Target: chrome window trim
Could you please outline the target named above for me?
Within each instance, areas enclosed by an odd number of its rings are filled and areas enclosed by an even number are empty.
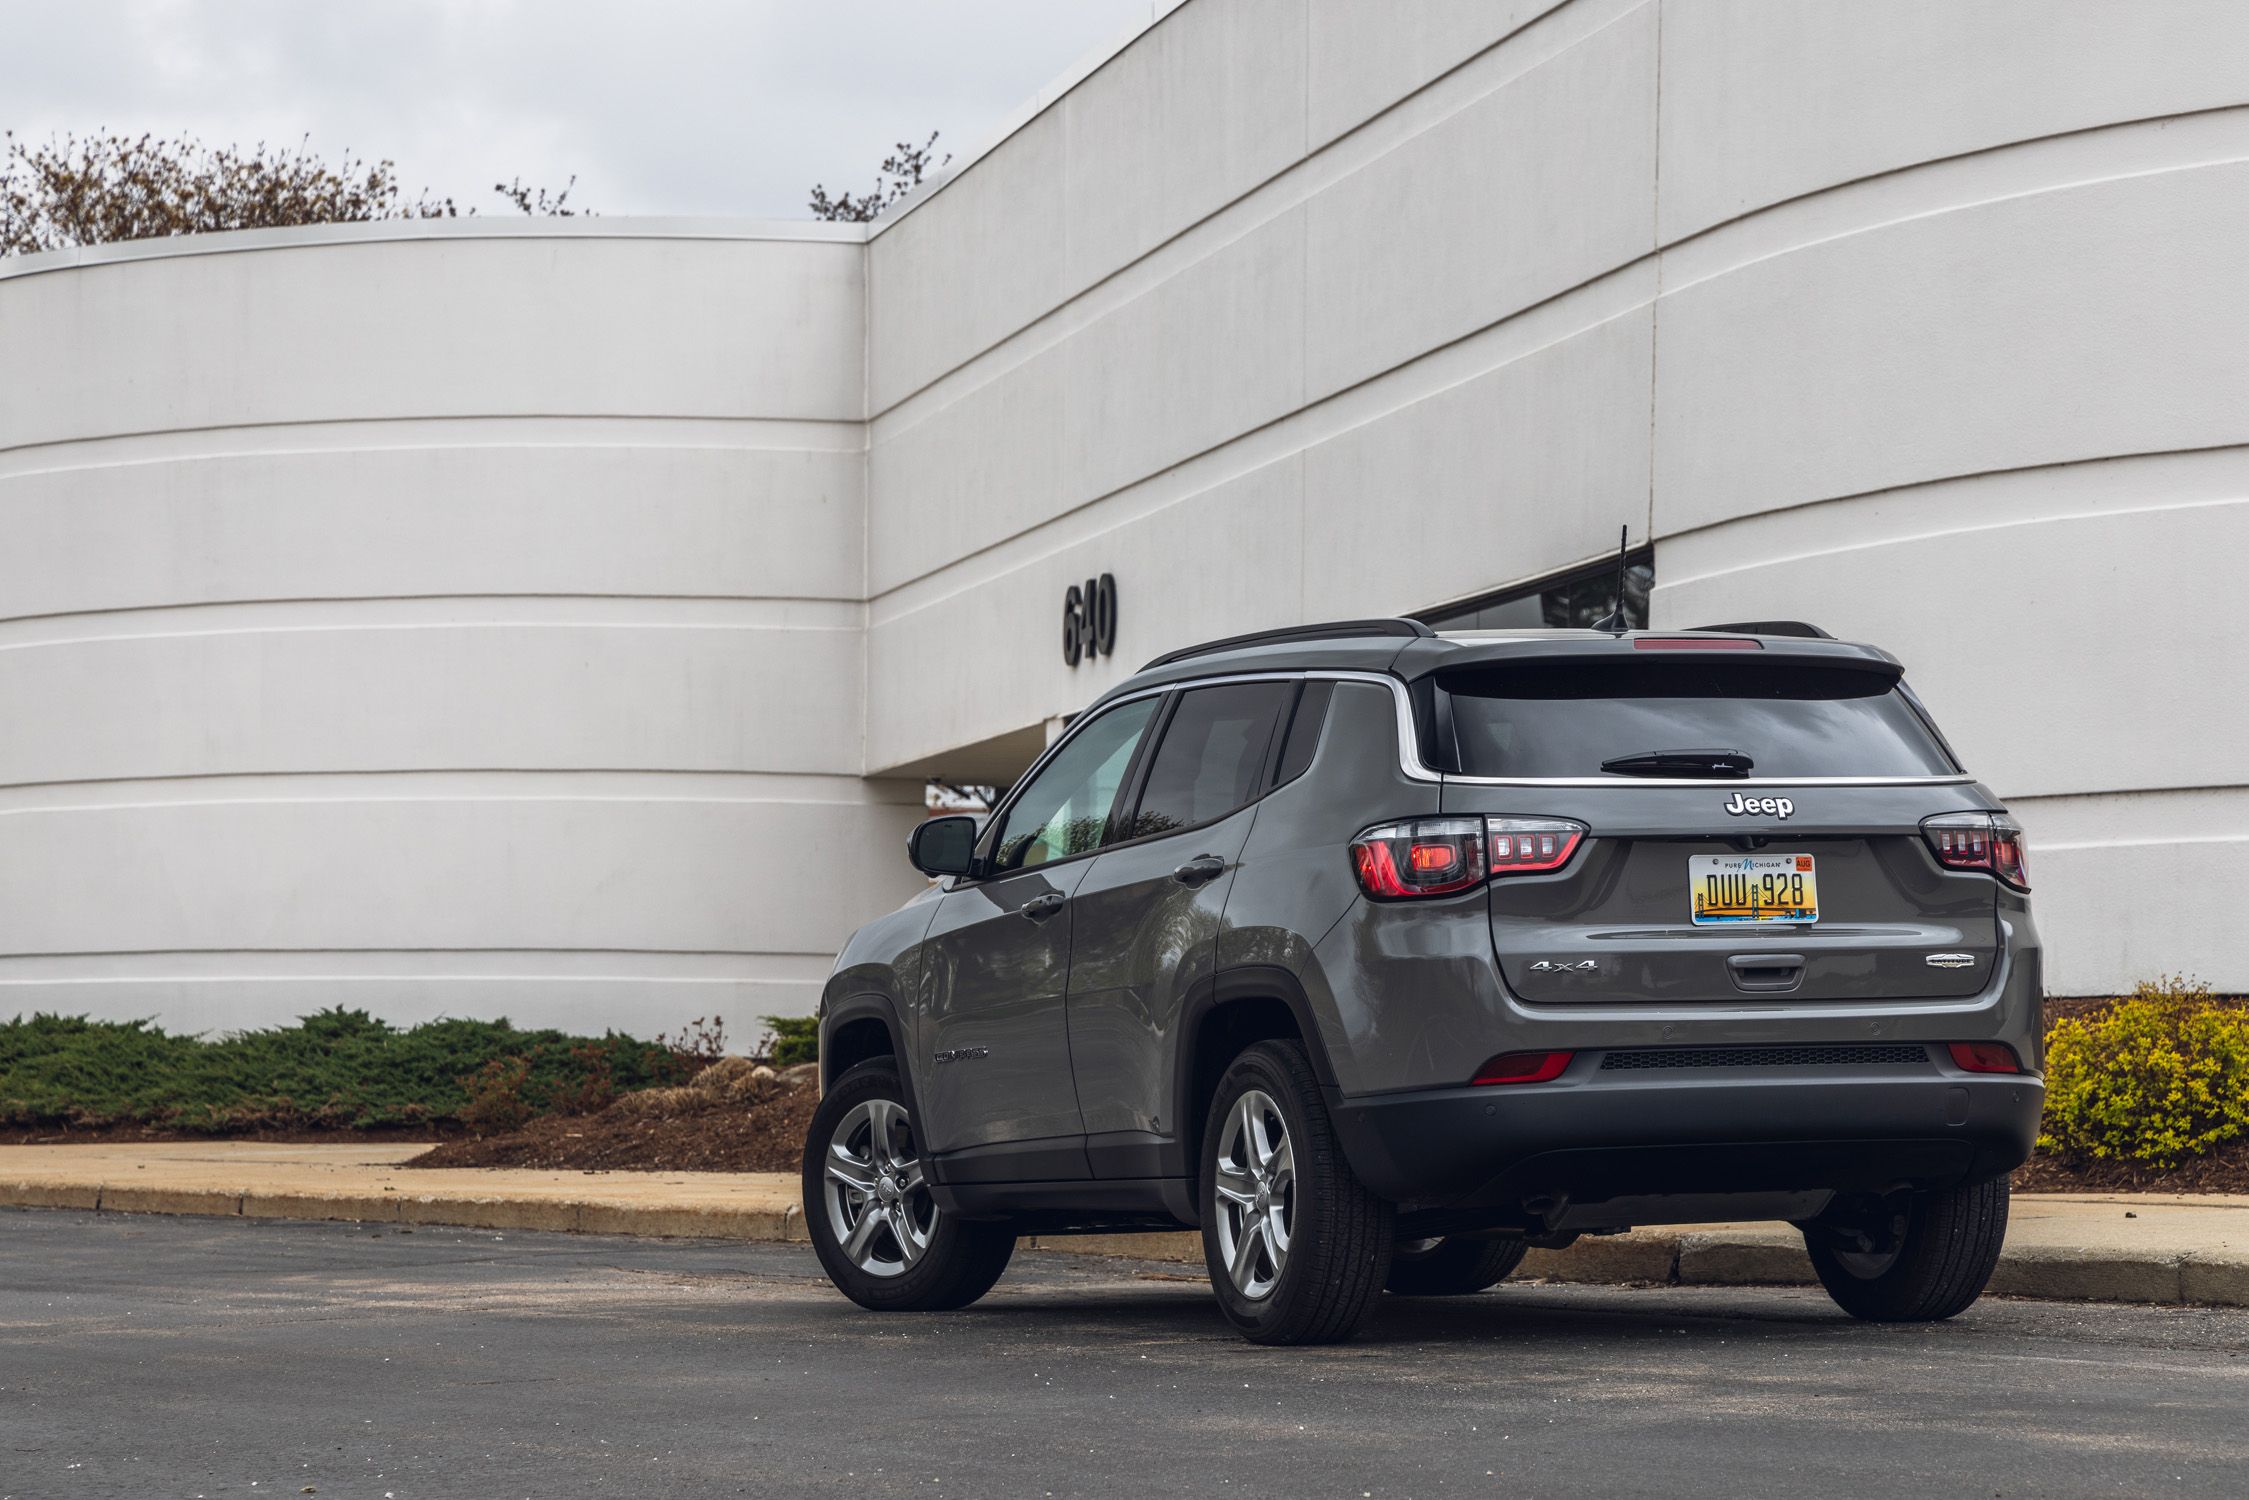
[[[1310,669],[1298,674],[1306,678],[1369,682],[1390,688],[1396,713],[1400,769],[1409,779],[1431,783],[1470,786],[1600,788],[1696,787],[1717,788],[1814,786],[1854,787],[1962,785],[1973,784],[1977,778],[1967,773],[1918,777],[1875,776],[1704,778],[1583,777],[1520,778],[1475,776],[1438,772],[1422,762],[1406,684],[1386,674]]]
[[[1339,669],[1304,668],[1224,673],[1182,678],[1142,687],[1103,702],[1100,713],[1083,715],[1020,776],[1008,797],[992,813],[990,823],[998,825],[1018,794],[1073,737],[1113,709],[1142,698],[1200,687],[1263,681],[1323,680],[1367,683],[1387,688],[1393,700],[1400,772],[1410,780],[1438,785],[1593,789],[1811,787],[1883,787],[1971,785],[1978,779],[1967,773],[1914,777],[1876,776],[1704,778],[1573,777],[1528,778],[1489,777],[1439,773],[1421,760],[1407,685],[1389,674]]]

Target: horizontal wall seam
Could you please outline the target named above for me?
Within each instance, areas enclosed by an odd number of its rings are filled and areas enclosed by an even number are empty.
[[[700,606],[704,605],[817,609],[830,618],[729,619],[598,616],[397,619],[378,615],[330,621],[288,621],[166,630],[123,627],[50,637],[36,634],[42,616],[0,624],[0,653],[113,642],[204,639],[222,637],[341,633],[366,634],[465,630],[698,631],[852,634],[864,629],[864,605],[856,601],[775,601],[709,596],[567,596],[447,595],[298,601],[213,601],[203,604],[157,605],[45,618],[130,621],[136,624],[157,613],[294,608],[304,604],[354,609],[370,605],[410,605],[428,602],[502,604],[518,599],[599,601]]]
[[[311,225],[176,236],[68,247],[0,261],[0,282],[63,271],[118,267],[171,259],[249,254],[280,250],[337,249],[380,244],[487,245],[536,240],[773,242],[862,246],[868,238],[866,226],[815,221],[568,215],[525,219],[418,219]]]
[[[1112,305],[1091,312],[1079,304],[1104,292],[1137,267],[1171,250],[1185,237],[1205,227],[1314,162],[1351,137],[1346,134],[1279,173],[1018,328],[985,344],[929,380],[868,414],[875,441],[881,441],[883,426],[911,426],[931,418],[896,419],[899,408],[923,402],[929,392],[980,364],[994,363],[995,356],[1053,321],[1069,315],[1075,326],[1021,351],[985,379],[968,383],[960,394],[938,404],[940,411],[1067,339],[1073,333],[1147,294],[1153,287],[1115,298]],[[1775,201],[1670,241],[1659,241],[1643,255],[1611,266],[1588,281],[1676,253],[1756,220],[1789,213],[1809,203],[1837,197],[1862,196],[1869,185],[1945,172],[1961,163],[2018,156],[2030,159],[2033,153],[2056,142],[2093,139],[2129,132],[2157,131],[2176,122],[2237,116],[2249,120],[2249,106],[2232,105],[2140,117],[2037,135],[1929,159],[1827,185]],[[1733,261],[1718,263],[1665,289],[1668,293],[1783,255],[1866,232],[2015,199],[2109,182],[2231,164],[2242,158],[2232,156],[2182,158],[2128,172],[2074,173],[2064,172],[2011,190],[1916,210],[1881,214],[1839,232],[1820,233]],[[1208,248],[1219,250],[1318,197],[1315,190],[1299,195]],[[1512,77],[1464,102],[1472,105],[1512,81]],[[1368,373],[1362,380],[1379,379],[1399,365]],[[1360,165],[1371,165],[1396,147],[1387,147]],[[1152,285],[1160,286],[1181,272],[1160,276]],[[1354,167],[1337,175],[1337,180],[1361,169]],[[1209,258],[1207,252],[1188,264]]]
[[[1657,589],[1682,587],[1746,572],[1879,548],[1971,534],[2129,515],[2230,507],[2249,503],[2247,494],[2174,501],[2152,493],[2143,504],[2119,503],[1997,520],[1972,520],[1914,531],[1891,531],[1838,545],[1764,557],[1700,573],[1675,574],[1659,581]],[[1664,533],[1661,540],[1676,542],[1758,519],[1834,506],[1906,496],[1943,485],[2206,454],[2239,453],[2249,458],[2249,444],[2227,444],[2193,448],[2149,450],[1941,475],[1910,483],[1843,495],[1818,497],[1791,504],[1728,516],[1717,521]]]
[[[615,447],[706,448],[759,452],[858,452],[864,448],[864,421],[856,415],[843,417],[719,414],[572,412],[489,412],[481,413],[411,413],[368,416],[336,415],[274,421],[212,424],[102,432],[0,445],[0,480],[30,474],[149,463],[172,463],[291,454],[362,451],[349,443],[291,448],[253,448],[28,469],[15,469],[6,461],[20,455],[95,445],[229,434],[302,434],[323,429],[343,429],[357,436],[368,430],[419,425],[445,426],[487,423],[504,425],[567,424],[569,431],[552,438],[503,442],[475,440],[381,444],[383,451],[462,448],[592,448]],[[776,444],[627,440],[597,437],[598,430],[655,424],[690,425],[755,432],[761,429],[829,429],[840,439],[834,444],[803,442]]]
[[[125,605],[0,616],[0,626],[16,626],[49,621],[104,618],[219,609],[444,602],[551,601],[591,600],[765,606],[841,606],[857,612],[864,601],[849,595],[751,595],[720,593],[670,593],[658,595],[615,592],[494,591],[474,593],[440,593],[335,594],[315,596],[235,597]],[[804,629],[856,629],[858,625],[814,625],[800,622],[762,626],[745,623],[741,628]],[[629,623],[592,619],[543,622],[575,627]],[[363,628],[358,622],[340,625],[262,627],[268,629]],[[443,625],[454,624],[517,625],[530,621],[416,622]],[[254,633],[258,627],[243,631],[154,632],[158,635]],[[72,639],[140,638],[108,635]],[[0,649],[9,649],[4,634],[0,634]],[[62,644],[61,640],[23,644]],[[401,628],[394,622],[377,628]]]

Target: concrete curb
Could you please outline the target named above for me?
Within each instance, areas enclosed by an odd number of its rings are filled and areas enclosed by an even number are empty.
[[[664,1201],[622,1191],[536,1194],[240,1188],[66,1182],[0,1179],[0,1207],[355,1222],[513,1231],[541,1231],[803,1243],[808,1237],[799,1205]],[[1994,1294],[2049,1299],[2249,1307],[2249,1246],[2237,1251],[2230,1233],[2221,1247],[2098,1243],[2100,1236],[2080,1232],[2063,1243],[2018,1243],[2012,1237],[1989,1287]],[[1773,1224],[1644,1230],[1582,1239],[1565,1251],[1530,1251],[1518,1276],[1566,1283],[1730,1286],[1815,1284],[1817,1279],[1794,1231]],[[1169,1262],[1201,1271],[1204,1256],[1198,1233],[1027,1237],[1023,1249]]]
[[[135,1185],[92,1185],[0,1181],[0,1207],[73,1209],[106,1212],[333,1221],[439,1227],[791,1242],[808,1241],[800,1210],[647,1205],[589,1197],[582,1199],[521,1199],[498,1195],[323,1193],[146,1188]]]

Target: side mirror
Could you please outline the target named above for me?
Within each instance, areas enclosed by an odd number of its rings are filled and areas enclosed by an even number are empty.
[[[951,815],[933,818],[920,823],[910,834],[907,845],[908,859],[917,869],[930,876],[965,875],[972,870],[979,830],[976,818],[965,815]]]

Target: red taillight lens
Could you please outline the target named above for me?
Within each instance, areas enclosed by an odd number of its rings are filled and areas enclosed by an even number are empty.
[[[1493,876],[1541,873],[1559,869],[1566,864],[1586,833],[1583,825],[1562,819],[1451,817],[1405,821],[1369,828],[1349,845],[1354,869],[1365,894],[1381,900],[1442,895],[1467,889]]]
[[[2016,1074],[2022,1071],[2018,1057],[2010,1045],[1998,1042],[1950,1042],[1948,1050],[1955,1065],[1968,1072],[1992,1074]]]
[[[1439,895],[1470,888],[1484,879],[1483,818],[1436,818],[1382,825],[1363,832],[1349,847],[1360,884],[1369,896],[1385,899]]]
[[[1573,1051],[1525,1051],[1495,1056],[1478,1069],[1471,1082],[1474,1086],[1549,1082],[1558,1077],[1566,1070],[1574,1055]]]
[[[2004,814],[1971,812],[1940,815],[1922,821],[1924,835],[1939,862],[1949,868],[1984,871],[2016,888],[2028,891],[2027,851],[2021,828],[2012,818]]]
[[[1487,819],[1487,857],[1494,875],[1536,873],[1558,869],[1568,862],[1585,833],[1583,826],[1567,820],[1495,817]]]

